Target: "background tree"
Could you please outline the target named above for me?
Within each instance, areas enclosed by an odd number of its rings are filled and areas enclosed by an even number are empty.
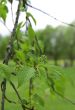
[[[47,25],[45,29],[40,30],[39,29],[36,33],[38,37],[38,39],[42,41],[44,46],[44,52],[49,58],[52,57],[52,51],[51,40],[53,36],[54,28],[51,26]]]
[[[52,43],[52,50],[53,58],[55,62],[55,65],[57,65],[57,60],[61,58],[63,55],[63,50],[64,36],[64,32],[63,31],[64,27],[60,26],[56,28],[54,33],[52,34],[54,34],[51,41]]]
[[[67,58],[71,59],[70,60],[70,65],[73,66],[73,64],[75,57],[75,29],[74,29],[70,27],[68,27],[65,33],[65,37],[66,45],[65,51],[66,50],[65,54],[67,54]]]

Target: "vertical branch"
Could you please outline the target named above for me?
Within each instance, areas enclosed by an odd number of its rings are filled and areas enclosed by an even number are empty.
[[[7,65],[8,65],[9,59],[11,58],[13,45],[15,34],[18,22],[20,11],[21,0],[19,0],[19,2],[18,6],[16,19],[13,30],[11,36],[11,38],[6,50],[5,57],[3,63]],[[4,79],[1,84],[2,96],[1,106],[1,110],[4,110],[5,98],[6,84],[6,79]]]
[[[5,78],[1,84],[2,96],[1,106],[1,110],[4,110],[5,96],[6,86],[6,80]]]
[[[36,34],[35,35],[35,40],[37,45],[40,52],[40,57],[43,53],[39,44],[38,41]]]
[[[14,84],[10,81],[10,83],[16,94],[20,102],[22,109],[24,110],[28,109],[29,110],[31,109],[27,107],[22,101],[22,99],[17,90]],[[27,104],[29,103],[27,102],[26,102]]]
[[[10,81],[10,83],[16,93],[16,95],[17,95],[19,100],[20,100],[21,105],[23,109],[24,110],[25,110],[25,106],[22,104],[22,100],[17,90],[16,89],[15,85]]]
[[[34,110],[34,107],[32,105],[32,92],[33,84],[33,80],[34,79],[30,78],[29,83],[29,103],[30,105],[29,110]],[[31,26],[31,23],[28,17],[26,15],[26,27],[25,34],[28,35],[28,28],[30,24]],[[23,1],[24,3],[24,0]],[[25,4],[26,4],[26,3],[25,2]]]
[[[31,103],[32,98],[31,100],[32,96],[32,92],[33,84],[32,77],[29,81],[29,96],[30,106],[30,110],[31,110],[32,106],[32,101]]]
[[[14,25],[14,19],[13,14],[12,3],[11,4],[11,9],[12,21]]]
[[[12,52],[13,44],[15,35],[18,22],[20,11],[21,0],[19,0],[19,2],[18,6],[16,19],[13,30],[11,36],[11,38],[7,47],[7,49],[3,63],[8,64],[8,62],[11,56]]]

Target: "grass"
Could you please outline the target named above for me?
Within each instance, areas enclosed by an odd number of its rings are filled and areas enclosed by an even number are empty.
[[[61,96],[54,95],[50,95],[46,93],[45,95],[47,96],[44,97],[45,101],[45,107],[40,107],[39,110],[75,110],[75,105],[73,105],[60,97]],[[65,85],[65,96],[75,102],[75,67],[71,67],[67,68],[63,68],[63,72],[66,80]],[[9,99],[13,100],[17,100],[15,101],[18,102],[18,98],[16,97],[15,93],[9,83],[7,81],[7,87],[6,94],[8,98],[9,96]],[[5,105],[5,110],[21,110],[21,108],[20,104],[15,104],[17,105],[11,104],[9,104],[6,100]],[[27,84],[23,85],[24,86],[18,89],[18,90],[21,95],[21,96],[24,100],[24,96],[26,99],[26,93],[28,96],[28,90],[26,90],[26,85]],[[17,82],[16,84],[15,80],[14,78],[14,83],[16,86],[17,88]],[[1,89],[0,91],[0,101],[1,99]],[[43,94],[46,92],[48,91],[43,91]],[[0,104],[0,109],[1,107],[1,102]]]

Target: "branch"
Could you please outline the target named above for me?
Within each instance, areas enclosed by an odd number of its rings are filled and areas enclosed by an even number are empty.
[[[53,82],[52,87],[53,91],[62,98],[66,100],[68,102],[74,105],[75,105],[75,102],[74,102],[68,98],[64,96],[57,91],[56,91],[54,87],[54,83],[52,79],[51,78],[52,84]],[[45,67],[47,78],[49,81],[48,71],[47,67],[46,69]]]
[[[14,25],[14,19],[13,14],[12,3],[11,5],[11,9],[12,21]]]
[[[13,44],[15,35],[18,22],[20,13],[20,10],[21,0],[19,0],[18,9],[17,10],[17,14],[14,26],[11,36],[11,38],[7,47],[7,49],[3,63],[8,64],[8,62],[11,56],[12,52]]]
[[[35,39],[39,50],[40,52],[40,57],[42,55],[42,51],[40,46],[38,42],[37,36],[35,34]]]
[[[62,98],[66,100],[66,101],[71,103],[71,104],[75,105],[75,102],[74,102],[68,98],[64,96],[55,90],[53,91]]]
[[[38,40],[36,34],[35,35],[35,40],[37,44],[38,48],[40,52],[40,57],[42,55],[42,51],[40,46],[38,42]],[[28,30],[28,26],[27,21],[28,21],[30,26],[32,27],[32,25],[28,17],[26,17],[26,32]],[[26,2],[26,4],[27,4],[27,3]]]
[[[75,25],[71,24],[70,24],[59,19],[46,12],[42,10],[31,5],[27,3],[26,4],[26,5],[38,11],[39,11],[48,16],[56,21],[60,22],[61,23],[69,26],[73,28],[75,28]]]
[[[10,81],[10,83],[16,94],[21,104],[23,110],[28,109],[30,110],[30,108],[26,107],[22,102],[22,100],[14,84]]]
[[[32,102],[32,98],[31,100],[32,94],[33,83],[32,78],[30,78],[29,83],[29,96],[30,104],[30,108],[32,108],[32,104],[31,106]]]
[[[1,84],[2,96],[1,106],[1,110],[5,110],[4,109],[5,99],[4,101],[5,97],[6,85],[6,79],[4,79]]]
[[[8,65],[8,62],[11,56],[12,52],[13,44],[15,35],[18,22],[20,11],[21,0],[19,0],[19,2],[17,12],[16,20],[14,26],[13,31],[11,35],[11,40],[8,45],[6,50],[5,57],[3,63],[7,65]],[[2,90],[2,99],[1,106],[1,110],[4,110],[5,99],[4,101],[5,97],[6,83],[6,79],[4,79],[1,84]]]
[[[5,96],[6,101],[8,101],[10,103],[16,104],[16,102],[10,100]]]

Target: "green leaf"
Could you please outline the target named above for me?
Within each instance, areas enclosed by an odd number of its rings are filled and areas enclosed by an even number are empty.
[[[26,99],[22,99],[21,104],[24,104],[22,105],[26,104],[27,106],[28,103]]]
[[[32,14],[28,12],[26,14],[27,18],[31,17],[35,24],[36,26],[36,21]]]
[[[25,60],[25,56],[23,51],[21,50],[16,50],[16,55],[14,56],[18,59],[20,59],[18,60],[24,62]]]
[[[46,72],[44,67],[38,66],[38,72],[40,79],[45,81],[46,79]]]
[[[61,79],[55,80],[55,88],[57,92],[63,96],[64,96],[65,84],[65,82],[64,77],[59,78]]]
[[[30,27],[29,25],[28,29],[28,33],[30,40],[33,40],[34,36],[35,38],[35,33],[31,25]]]
[[[19,87],[22,85],[24,85],[22,84],[26,82],[35,75],[35,69],[32,67],[22,66],[24,67],[19,68],[17,71],[18,84],[18,88]]]
[[[59,94],[64,95],[65,83],[65,78],[63,73],[63,69],[61,67],[55,66],[48,66],[48,82],[50,87],[52,91],[51,92],[57,91]]]
[[[6,4],[8,2],[5,0],[0,0],[1,5],[2,4]]]
[[[12,71],[9,66],[4,64],[0,64],[0,77],[5,78],[9,80],[10,79],[11,71]]]
[[[17,37],[21,36],[21,30],[20,32],[21,28],[25,27],[24,26],[23,22],[20,22],[17,27],[16,29],[16,33]]]
[[[42,97],[37,94],[34,94],[33,99],[35,102],[36,103],[42,105],[40,106],[44,106],[44,101]]]
[[[49,63],[44,66],[48,69],[48,71],[49,75],[55,79],[59,79],[62,75],[63,76],[64,71],[63,70],[62,68],[57,66],[51,65]]]
[[[24,52],[28,52],[29,51],[31,47],[30,48],[31,44],[30,46],[28,40],[25,40],[25,42],[21,44],[21,47]]]
[[[20,22],[17,27],[17,30],[19,30],[24,26],[23,22]]]
[[[7,6],[4,4],[0,4],[0,17],[5,21],[7,16],[8,10]]]

